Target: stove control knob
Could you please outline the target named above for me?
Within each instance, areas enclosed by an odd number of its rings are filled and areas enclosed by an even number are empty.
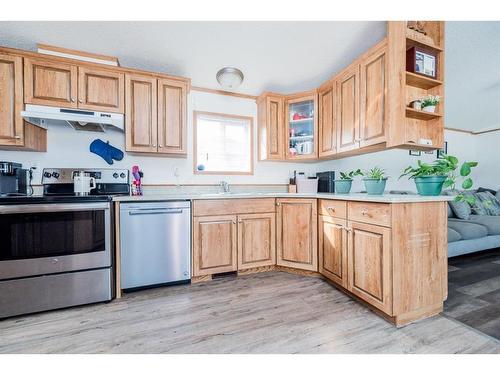
[[[52,177],[52,174],[49,172],[44,172],[43,176],[46,178],[48,178]]]
[[[113,173],[113,177],[116,178],[118,178],[118,173],[114,172],[116,173]]]
[[[121,178],[125,178],[126,177],[125,173],[122,172],[120,175]]]
[[[52,174],[52,178],[53,177],[57,179],[59,178],[60,174],[57,172],[53,172]]]

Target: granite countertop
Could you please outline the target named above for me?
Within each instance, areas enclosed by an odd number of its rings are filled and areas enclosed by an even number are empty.
[[[398,194],[370,195],[363,193],[342,194],[320,193],[315,194],[283,193],[276,192],[268,193],[241,192],[233,193],[181,193],[159,194],[148,194],[141,196],[117,196],[113,198],[114,201],[121,202],[161,201],[176,200],[191,200],[214,199],[260,198],[313,198],[339,200],[387,203],[404,203],[449,201],[454,198],[450,196],[427,196]]]

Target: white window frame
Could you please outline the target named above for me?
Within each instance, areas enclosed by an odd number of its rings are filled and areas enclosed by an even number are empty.
[[[253,117],[249,116],[242,116],[224,113],[220,113],[199,111],[193,111],[193,170],[194,174],[219,175],[254,175],[254,142],[253,121]],[[250,146],[250,171],[213,171],[197,170],[198,163],[197,136],[197,124],[199,115],[200,116],[219,118],[226,118],[236,120],[243,120],[248,121],[249,126]]]

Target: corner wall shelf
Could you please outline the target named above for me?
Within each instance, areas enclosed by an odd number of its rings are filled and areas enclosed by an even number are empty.
[[[439,80],[428,77],[426,77],[422,75],[407,71],[406,74],[406,84],[410,86],[416,87],[428,90],[432,88],[443,84],[443,82]]]
[[[406,108],[406,117],[422,120],[430,120],[440,118],[442,117],[442,115],[438,113],[433,113],[420,110],[418,110],[411,108]]]

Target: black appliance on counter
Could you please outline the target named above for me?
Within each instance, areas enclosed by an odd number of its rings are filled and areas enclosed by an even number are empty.
[[[42,179],[44,195],[0,197],[0,236],[1,240],[0,253],[0,318],[72,306],[111,300],[114,295],[113,284],[113,254],[114,250],[113,231],[113,212],[112,195],[128,195],[130,191],[128,170],[112,169],[85,169],[52,168],[43,170]],[[84,171],[96,179],[96,188],[91,190],[88,196],[75,196],[73,192],[73,176],[76,171]]]
[[[318,192],[321,193],[334,193],[335,191],[335,172],[333,171],[328,171],[324,172],[317,172],[316,175],[318,179]]]
[[[22,164],[18,163],[4,161],[0,161],[0,196],[26,196],[28,189],[28,175],[29,171],[22,168]]]

